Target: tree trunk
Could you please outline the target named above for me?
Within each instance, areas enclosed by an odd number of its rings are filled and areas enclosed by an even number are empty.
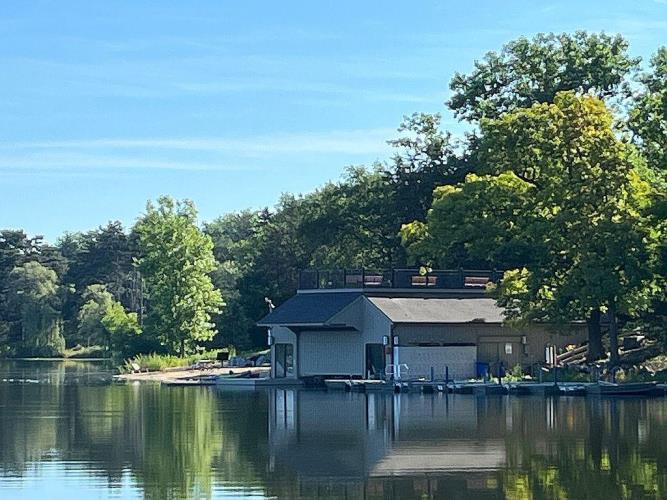
[[[182,339],[180,341],[180,357],[183,358],[185,357],[185,341],[186,340]]]
[[[609,304],[608,314],[609,316],[609,328],[610,350],[610,366],[614,367],[618,365],[620,361],[618,347],[618,330],[616,314],[616,306],[615,301],[611,300]]]
[[[601,313],[599,308],[595,308],[590,313],[586,321],[587,322],[588,336],[588,350],[586,359],[589,363],[600,359],[603,355],[602,336],[600,322]]]

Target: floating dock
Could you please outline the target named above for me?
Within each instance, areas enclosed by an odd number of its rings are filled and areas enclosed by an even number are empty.
[[[501,384],[494,382],[484,382],[468,381],[464,382],[416,380],[393,380],[389,381],[373,379],[326,379],[323,386],[329,391],[366,392],[390,392],[443,393],[466,394],[478,396],[512,395],[541,396],[667,396],[667,384],[641,383],[612,384],[603,382],[599,383],[564,382],[560,383],[516,382]],[[267,387],[297,387],[305,385],[298,379],[274,379],[269,377],[257,376],[210,375],[204,376],[163,380],[162,384],[166,386],[217,386],[223,388],[236,388],[251,389]]]

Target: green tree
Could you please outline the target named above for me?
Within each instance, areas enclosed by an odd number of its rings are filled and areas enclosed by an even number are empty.
[[[394,190],[388,182],[382,169],[378,166],[371,171],[362,167],[349,167],[341,182],[331,182],[303,198],[300,208],[301,216],[296,230],[310,260],[309,265],[323,268],[390,267],[393,262],[402,260],[402,250],[398,236],[402,216],[392,209],[395,205]]]
[[[505,45],[500,53],[488,52],[482,61],[476,61],[474,70],[468,75],[456,74],[449,85],[453,95],[448,104],[458,118],[470,121],[478,121],[483,118],[497,118],[504,113],[520,108],[526,108],[536,103],[552,102],[558,92],[571,90],[583,94],[593,94],[605,99],[629,92],[627,77],[638,65],[641,59],[628,56],[628,43],[621,35],[591,34],[579,31],[573,34],[538,34],[533,39],[520,38]]]
[[[214,245],[214,253],[217,263],[217,268],[212,274],[213,284],[220,290],[226,306],[216,318],[217,329],[219,333],[214,341],[215,345],[224,346],[232,345],[240,349],[246,349],[251,346],[251,332],[255,327],[253,318],[249,317],[243,297],[239,291],[239,287],[254,264],[254,259],[257,253],[256,241],[259,221],[259,215],[255,212],[247,210],[220,217],[209,223],[205,224],[204,232],[212,238]]]
[[[141,328],[138,321],[138,314],[133,312],[128,313],[119,302],[112,300],[101,319],[101,323],[108,336],[113,355],[121,359],[127,359],[141,352],[146,352],[155,351],[155,346],[151,338],[141,334]]]
[[[199,229],[196,222],[197,214],[194,206],[190,201],[178,202],[168,197],[160,197],[157,207],[149,202],[145,213],[134,228],[138,236],[140,255],[138,267],[145,281],[149,300],[149,309],[145,324],[146,332],[158,338],[167,348],[184,356],[197,342],[208,341],[214,336],[215,330],[210,316],[218,313],[224,304],[219,291],[213,286],[210,275],[216,268],[212,240]]]
[[[395,237],[401,225],[416,220],[423,220],[431,204],[433,191],[437,186],[461,182],[470,169],[468,156],[456,154],[456,145],[450,134],[441,130],[441,116],[437,114],[417,113],[405,118],[397,131],[403,136],[388,142],[395,148],[395,153],[385,170],[387,186],[384,205],[381,209],[385,213],[389,212],[396,224],[392,236]]]
[[[32,260],[38,260],[40,249],[42,245],[42,239],[40,236],[31,238],[22,230],[8,230],[0,230],[0,320],[10,320],[16,318],[12,318],[12,312],[7,307],[7,294],[10,274],[14,268]]]
[[[445,268],[462,267],[488,269],[510,269],[527,265],[538,250],[533,242],[526,240],[526,226],[535,222],[533,213],[529,208],[535,188],[509,171],[497,176],[469,174],[464,183],[457,186],[446,185],[436,188],[433,194],[433,203],[425,223],[417,221],[404,225],[401,230],[402,240],[407,249],[413,263]]]
[[[95,230],[82,233],[67,233],[58,240],[57,247],[69,264],[67,271],[62,278],[62,282],[67,286],[68,293],[65,298],[63,306],[63,316],[65,327],[65,336],[69,344],[80,341],[77,337],[78,323],[78,313],[85,301],[84,296],[88,285],[103,284],[116,300],[120,301],[127,307],[138,311],[140,307],[140,282],[132,261],[135,251],[130,237],[126,235],[120,222],[110,222],[105,226],[101,226]]]
[[[87,346],[94,345],[101,345],[110,348],[110,339],[109,334],[102,321],[105,316],[114,302],[112,294],[107,290],[105,285],[89,285],[83,296],[85,302],[81,308],[78,315],[78,341],[85,342]]]
[[[13,348],[14,354],[24,356],[59,356],[64,353],[65,343],[62,333],[62,320],[59,309],[60,305],[60,291],[56,272],[33,260],[13,269],[9,276],[9,304],[19,313],[20,336]]]
[[[642,176],[641,160],[632,147],[618,140],[613,129],[613,118],[601,100],[591,97],[577,97],[571,92],[556,95],[554,104],[538,104],[503,115],[500,119],[482,121],[483,152],[492,174],[510,172],[535,188],[531,209],[540,216],[538,222],[527,226],[530,240],[544,242],[543,251],[528,273],[514,273],[503,285],[504,304],[521,316],[534,318],[549,315],[553,318],[578,319],[605,309],[608,315],[612,363],[618,363],[617,314],[632,315],[651,304],[651,299],[661,290],[656,273],[660,235],[646,220],[645,216],[650,200],[651,187]],[[592,340],[593,349],[599,345],[597,339]]]
[[[482,121],[480,151],[485,167],[483,176],[470,175],[464,185],[439,187],[425,224],[418,222],[404,227],[402,233],[404,242],[413,256],[442,263],[491,265],[508,269],[500,293],[500,302],[507,307],[510,317],[555,322],[589,318],[590,356],[597,357],[601,348],[599,317],[601,311],[609,312],[613,362],[617,362],[616,321],[618,314],[632,315],[648,307],[660,288],[656,272],[660,233],[646,216],[651,202],[651,186],[642,176],[642,163],[633,148],[617,139],[612,126],[612,117],[601,100],[591,97],[578,97],[570,92],[556,95],[554,104],[544,103],[506,113],[500,119]]]
[[[651,71],[641,76],[642,89],[635,98],[634,105],[630,112],[629,125],[634,134],[634,140],[646,158],[649,165],[667,181],[667,47],[661,47],[651,60]]]

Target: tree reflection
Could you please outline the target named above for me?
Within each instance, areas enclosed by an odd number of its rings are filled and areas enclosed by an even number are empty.
[[[583,499],[667,498],[667,470],[664,462],[667,455],[667,429],[663,401],[641,400],[588,399],[557,402],[556,425],[554,429],[545,431],[544,436],[508,436],[509,455],[512,459],[502,477],[504,492],[508,499],[556,498]]]
[[[246,398],[241,401],[222,397],[214,390],[207,388],[163,388],[158,385],[114,385],[103,387],[67,382],[65,363],[53,364],[41,374],[30,371],[31,377],[42,377],[42,383],[23,383],[20,370],[0,372],[9,383],[0,383],[0,453],[2,474],[23,475],[31,464],[47,460],[75,461],[93,475],[106,477],[109,488],[119,487],[124,473],[129,473],[148,499],[182,498],[211,498],[213,490],[215,478],[234,486],[262,485],[258,469],[248,462],[248,453],[255,457],[267,437],[261,431],[266,427],[265,408]]]

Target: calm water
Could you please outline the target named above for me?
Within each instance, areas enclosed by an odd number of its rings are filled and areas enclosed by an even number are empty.
[[[227,392],[212,388],[162,388],[157,385],[110,385],[110,373],[99,363],[1,362],[0,367],[0,499],[189,498],[272,497],[285,498],[445,498],[449,499],[542,498],[667,498],[667,398],[644,400],[594,400],[582,398],[549,399],[521,397],[476,398],[472,396],[371,395],[304,391]]]

